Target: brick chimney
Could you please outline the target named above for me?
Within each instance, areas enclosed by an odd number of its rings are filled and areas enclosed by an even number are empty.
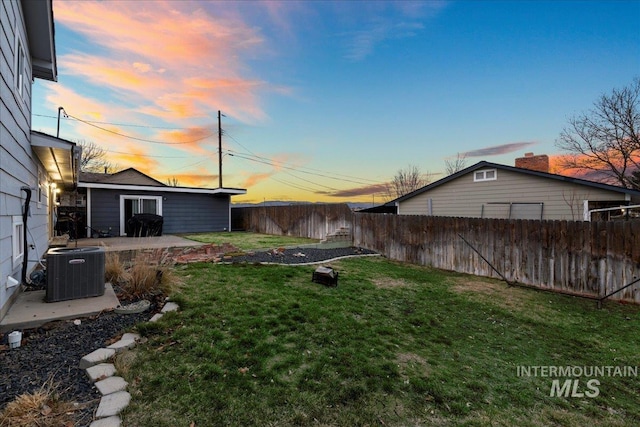
[[[549,171],[549,159],[548,155],[535,155],[532,153],[525,153],[524,157],[516,158],[515,161],[515,167],[520,168],[538,171],[548,173]]]

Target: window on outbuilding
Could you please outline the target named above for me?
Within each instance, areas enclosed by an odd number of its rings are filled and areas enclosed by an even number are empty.
[[[478,182],[487,181],[497,180],[497,170],[495,169],[484,169],[486,170],[482,170],[474,172],[474,182]]]

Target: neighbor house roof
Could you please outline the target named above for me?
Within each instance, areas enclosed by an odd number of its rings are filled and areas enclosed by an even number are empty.
[[[527,175],[535,176],[579,185],[626,194],[636,198],[640,198],[640,191],[612,185],[571,177],[515,167],[484,161],[478,163],[414,191],[391,201],[385,204],[388,205],[395,204],[411,198],[456,179],[459,177],[478,170],[487,168],[510,171]]]
[[[165,186],[167,185],[133,168],[129,168],[113,173],[103,173],[81,172],[80,179],[82,182],[118,184],[123,185],[135,185],[158,186]]]

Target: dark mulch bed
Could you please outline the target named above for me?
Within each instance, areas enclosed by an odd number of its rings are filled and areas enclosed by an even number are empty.
[[[342,257],[364,255],[374,255],[378,253],[363,248],[351,247],[346,248],[325,249],[307,248],[297,248],[280,250],[276,249],[265,251],[261,251],[251,252],[241,256],[234,256],[231,261],[234,263],[266,263],[293,264],[316,263]]]
[[[94,350],[104,347],[135,324],[149,319],[152,314],[148,312],[139,314],[125,314],[105,313],[93,318],[83,318],[80,325],[74,325],[73,320],[51,322],[39,328],[23,330],[23,340],[20,348],[10,350],[3,346],[0,352],[0,412],[10,402],[23,393],[32,393],[39,390],[52,376],[54,382],[59,385],[58,391],[64,400],[78,403],[83,407],[76,412],[76,426],[87,426],[92,423],[94,413],[98,406],[101,395],[89,380],[85,371],[79,368],[80,359]],[[7,340],[5,335],[2,340],[5,345]]]

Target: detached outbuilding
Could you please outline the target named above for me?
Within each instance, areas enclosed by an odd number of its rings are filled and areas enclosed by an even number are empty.
[[[161,216],[163,221],[162,230],[166,234],[225,231],[230,231],[230,220],[231,196],[246,194],[246,189],[228,188],[198,188],[169,186],[133,168],[131,168],[112,174],[90,173],[81,173],[77,192],[62,195],[58,212],[59,232],[64,232],[66,226],[72,236],[77,233],[77,237],[122,236],[130,235],[129,219],[138,214],[151,214]]]
[[[593,210],[640,204],[640,191],[549,173],[549,160],[547,155],[534,156],[530,153],[516,160],[516,167],[509,166],[483,161],[428,185],[386,204],[388,206],[395,206],[399,215],[424,215],[460,217],[547,220],[591,220]],[[614,216],[625,216],[625,208],[598,213],[600,219],[609,219]]]

